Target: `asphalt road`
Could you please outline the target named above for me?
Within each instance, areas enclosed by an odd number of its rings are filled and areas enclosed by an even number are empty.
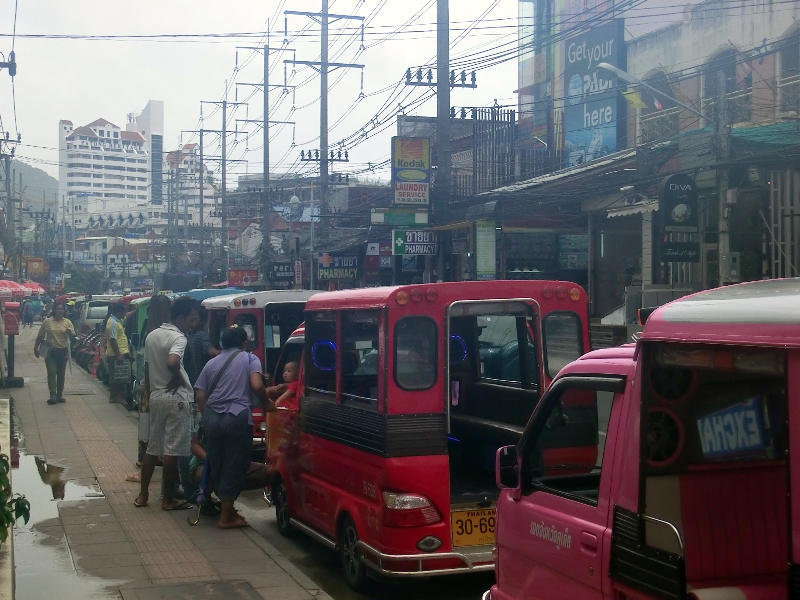
[[[357,593],[351,590],[344,581],[338,554],[331,551],[299,532],[292,538],[285,538],[279,533],[275,522],[274,509],[268,508],[258,492],[246,492],[236,503],[253,528],[335,600],[480,600],[481,596],[493,584],[494,576],[490,573],[437,577],[421,580],[381,583],[371,582],[366,594]]]

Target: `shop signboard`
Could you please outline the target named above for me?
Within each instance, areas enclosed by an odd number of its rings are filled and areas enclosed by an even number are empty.
[[[393,230],[393,255],[436,255],[437,251],[437,236],[435,231],[427,230]]]
[[[617,77],[596,65],[603,62],[625,69],[624,29],[622,20],[618,19],[607,24],[598,26],[565,41],[565,68],[564,77],[567,101],[564,110],[564,131],[566,166],[570,167],[588,162],[615,151],[617,147],[617,116],[618,110]]]
[[[358,255],[344,255],[325,253],[319,253],[317,261],[318,275],[318,281],[345,280],[354,280],[361,278],[361,269]]]
[[[430,146],[430,140],[426,138],[392,137],[392,182],[394,193],[394,205],[407,205],[428,206],[430,198],[430,175],[431,171]]]
[[[476,276],[478,280],[491,280],[496,279],[496,227],[494,221],[476,221]]]
[[[230,269],[228,277],[228,284],[230,287],[234,287],[251,284],[257,281],[258,273],[256,269]]]
[[[411,226],[428,224],[428,209],[398,208],[372,208],[370,216],[371,224],[376,225]]]
[[[451,254],[467,254],[472,251],[471,248],[471,227],[465,227],[452,230],[451,235]]]
[[[27,261],[27,269],[29,275],[41,275],[45,273],[44,259],[40,257],[29,257]]]
[[[698,231],[698,189],[692,177],[683,173],[678,173],[666,177],[660,184],[660,208],[659,212],[662,216],[664,232],[694,233]]]
[[[270,273],[270,279],[279,282],[292,282],[295,277],[295,265],[291,262],[283,262],[281,263],[273,263]]]
[[[296,285],[302,286],[303,281],[302,280],[303,269],[302,268],[302,261],[298,260],[294,264],[294,281]]]
[[[679,262],[700,263],[700,244],[692,242],[662,242],[660,246],[661,253],[660,262]]]

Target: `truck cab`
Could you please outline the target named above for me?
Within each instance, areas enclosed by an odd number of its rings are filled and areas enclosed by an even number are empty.
[[[607,599],[773,600],[790,598],[800,579],[800,531],[795,491],[800,485],[800,448],[790,444],[791,430],[800,431],[800,290],[799,280],[774,280],[727,287],[683,298],[654,311],[636,344],[592,352],[566,366],[557,376],[530,418],[518,444],[498,449],[495,459],[496,480],[502,491],[497,506],[495,570],[498,582],[483,596],[486,600],[594,598]]]

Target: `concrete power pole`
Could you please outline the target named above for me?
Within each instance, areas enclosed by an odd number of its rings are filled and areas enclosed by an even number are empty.
[[[721,68],[717,73],[717,80],[716,141],[718,166],[717,171],[718,203],[718,250],[719,284],[721,286],[729,282],[731,264],[730,259],[730,240],[728,212],[730,208],[728,204],[728,168],[727,164],[730,153],[728,116],[726,90],[726,77],[724,72]]]
[[[440,223],[447,219],[447,209],[449,205],[451,181],[451,134],[450,111],[449,38],[449,0],[437,0],[437,160],[436,188],[438,188],[433,207],[434,222]]]
[[[312,160],[320,162],[320,189],[319,206],[322,219],[320,223],[320,238],[325,241],[327,227],[324,218],[328,211],[329,162],[341,161],[330,156],[328,136],[328,76],[331,69],[346,68],[354,68],[363,69],[365,65],[342,63],[335,63],[329,62],[329,23],[341,20],[355,20],[363,22],[365,17],[336,14],[329,13],[329,0],[321,0],[321,12],[313,13],[297,11],[285,11],[285,15],[300,15],[308,17],[318,22],[321,27],[321,58],[319,62],[309,61],[285,60],[288,64],[309,66],[317,70],[320,74],[320,140],[319,157]],[[314,265],[312,256],[312,270]]]

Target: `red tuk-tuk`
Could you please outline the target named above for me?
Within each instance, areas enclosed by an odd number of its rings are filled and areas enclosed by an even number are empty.
[[[298,290],[273,290],[220,296],[206,299],[201,303],[209,312],[208,327],[212,342],[219,348],[222,331],[227,327],[235,325],[244,328],[248,335],[247,350],[257,356],[261,361],[265,374],[270,374],[276,364],[284,343],[303,320],[303,311],[307,300],[317,292]],[[253,443],[258,448],[263,447],[266,428],[263,411],[259,408],[253,408]]]
[[[368,571],[401,578],[492,570],[497,489],[494,484],[494,454],[498,447],[516,443],[543,391],[560,368],[582,355],[589,345],[586,292],[574,284],[554,281],[493,281],[427,284],[321,293],[306,303],[304,343],[290,338],[277,369],[302,351],[298,411],[270,413],[270,453],[281,475],[271,490],[280,532],[287,535],[295,528],[340,552],[347,583],[356,589],[363,584]]]

